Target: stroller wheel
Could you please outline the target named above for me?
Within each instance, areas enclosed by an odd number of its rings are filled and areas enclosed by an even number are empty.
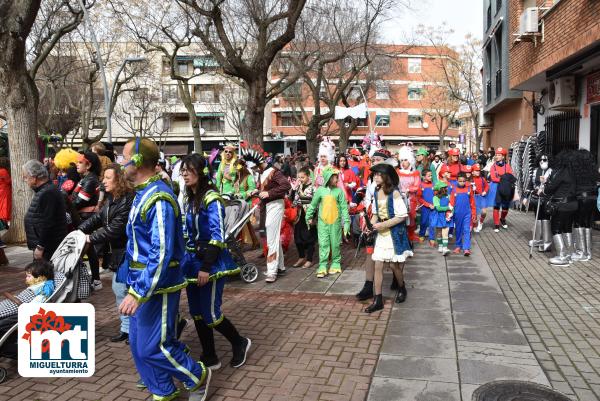
[[[247,283],[251,283],[255,281],[258,277],[258,269],[255,264],[249,263],[241,267],[241,271],[240,273],[242,280],[246,282]]]
[[[0,368],[0,383],[3,383],[5,380],[7,376],[7,370],[4,368]]]

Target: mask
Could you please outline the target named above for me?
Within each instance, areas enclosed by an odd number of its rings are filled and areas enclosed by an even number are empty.
[[[544,170],[548,169],[548,162],[540,162],[540,167],[543,171]]]

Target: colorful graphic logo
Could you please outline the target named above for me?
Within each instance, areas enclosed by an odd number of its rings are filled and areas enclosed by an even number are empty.
[[[18,335],[18,367],[20,375],[26,377],[88,377],[93,375],[95,368],[95,311],[93,305],[81,303],[69,304],[23,304],[19,306]]]

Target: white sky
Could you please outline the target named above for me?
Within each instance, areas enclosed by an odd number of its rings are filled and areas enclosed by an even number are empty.
[[[445,22],[449,28],[454,29],[454,34],[449,39],[450,44],[455,45],[460,44],[467,33],[471,33],[476,37],[481,38],[483,34],[483,0],[410,0],[412,11],[399,11],[395,17],[385,23],[383,27],[383,33],[386,42],[398,44],[406,42],[406,38],[412,37],[414,31],[419,24],[427,26],[440,26]]]

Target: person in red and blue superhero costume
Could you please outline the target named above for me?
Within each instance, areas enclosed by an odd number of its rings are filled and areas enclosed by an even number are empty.
[[[186,251],[182,261],[182,266],[188,286],[186,288],[189,310],[194,320],[197,333],[203,349],[202,362],[208,369],[215,370],[221,368],[221,363],[216,353],[213,328],[223,335],[231,344],[233,355],[230,365],[235,368],[242,366],[245,362],[247,353],[251,345],[251,340],[241,336],[230,320],[225,317],[221,309],[223,293],[226,277],[236,275],[240,272],[226,246],[225,217],[225,202],[211,182],[209,164],[205,158],[198,154],[192,154],[183,158],[180,172],[184,181],[187,201],[185,205],[185,227]]]
[[[421,206],[421,214],[419,234],[420,240],[422,242],[424,241],[426,232],[428,231],[428,237],[431,246],[435,246],[436,242],[435,235],[435,227],[431,226],[431,217],[434,210],[433,200],[434,194],[434,185],[432,181],[432,171],[426,170],[423,174],[423,179],[420,184],[418,192],[418,201]]]
[[[481,173],[481,168],[479,164],[474,164],[472,167],[473,174],[472,179],[472,184],[475,192],[476,212],[478,217],[478,221],[476,226],[474,230],[476,232],[480,232],[483,226],[483,223],[486,217],[486,212],[488,205],[487,194],[489,190],[489,184],[487,180]]]
[[[450,196],[450,203],[453,209],[456,239],[456,247],[453,253],[457,254],[463,251],[465,256],[470,256],[471,252],[471,237],[470,233],[472,224],[476,219],[476,213],[474,192],[471,186],[467,184],[466,173],[459,173],[457,180],[457,185],[452,192]]]
[[[448,157],[447,166],[450,173],[449,181],[455,188],[456,186],[457,178],[459,173],[463,172],[463,167],[459,160],[460,154],[460,150],[457,148],[452,148],[448,150]]]
[[[201,362],[196,362],[188,353],[188,348],[175,337],[181,289],[187,286],[180,263],[184,253],[182,221],[178,204],[170,187],[154,174],[159,155],[158,148],[154,142],[146,138],[127,142],[123,151],[125,177],[135,185],[135,194],[126,229],[128,239],[124,261],[127,267],[127,281],[128,293],[119,307],[119,312],[130,317],[129,341],[134,361],[142,382],[153,395],[153,400],[169,401],[178,397],[179,391],[172,381],[173,377],[182,382],[190,393],[189,401],[205,401],[211,374]]]
[[[513,174],[513,170],[506,160],[507,154],[507,149],[500,147],[498,147],[495,152],[495,160],[490,169],[490,183],[488,195],[488,207],[493,207],[494,231],[498,232],[501,224],[504,229],[508,228],[506,219],[510,206],[510,201],[501,201],[496,195],[501,178],[505,174]]]

